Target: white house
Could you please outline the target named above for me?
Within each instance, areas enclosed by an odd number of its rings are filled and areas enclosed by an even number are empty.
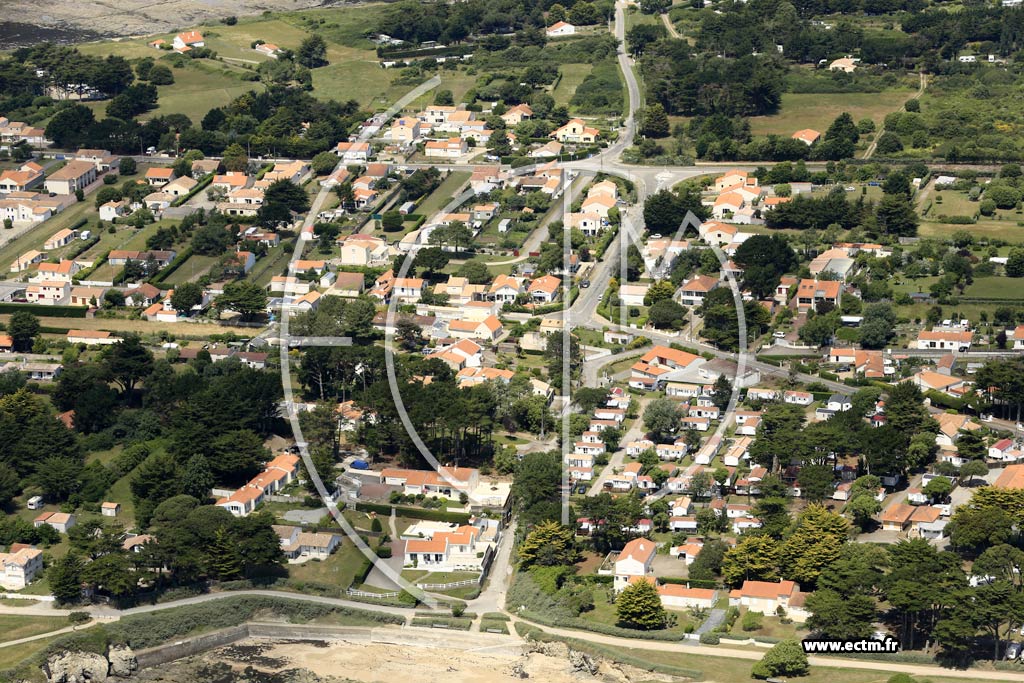
[[[627,543],[619,554],[615,562],[613,588],[617,592],[625,588],[633,577],[647,577],[651,572],[652,564],[656,551],[656,544],[651,540],[644,538],[636,538]]]
[[[560,37],[573,35],[577,32],[575,26],[564,21],[559,21],[546,29],[546,35],[549,37]]]

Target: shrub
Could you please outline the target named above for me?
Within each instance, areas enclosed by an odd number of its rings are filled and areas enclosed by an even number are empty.
[[[461,617],[465,614],[466,608],[466,604],[462,602],[456,602],[451,604],[451,610],[452,616],[457,618]]]
[[[704,645],[718,645],[720,642],[720,636],[716,633],[711,632],[707,632],[700,635],[699,642]]]
[[[69,622],[73,625],[81,625],[89,622],[93,618],[87,612],[81,611],[74,611],[69,614],[68,617]]]
[[[744,614],[741,624],[742,630],[746,632],[759,630],[762,627],[763,615],[758,612],[749,611]]]

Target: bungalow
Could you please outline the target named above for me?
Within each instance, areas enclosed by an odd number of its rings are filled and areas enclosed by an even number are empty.
[[[46,178],[45,185],[47,192],[59,195],[74,195],[79,190],[84,190],[96,180],[97,174],[95,165],[89,162],[73,160]]]
[[[747,389],[746,396],[747,401],[773,401],[779,399],[779,393],[777,390],[757,387]]]
[[[105,221],[112,222],[119,218],[129,215],[131,211],[128,200],[120,200],[118,201],[110,201],[102,205],[99,210],[99,214],[100,220]]]
[[[853,73],[857,67],[856,59],[849,57],[844,57],[835,60],[830,63],[829,68],[830,71],[841,71],[847,73]]]
[[[730,606],[746,607],[749,612],[759,612],[763,614],[772,615],[779,613],[780,609],[795,621],[805,621],[808,615],[803,608],[806,595],[800,591],[799,585],[791,581],[770,582],[745,580],[741,587],[730,592],[729,599]]]
[[[279,46],[271,43],[260,43],[255,47],[255,51],[271,58],[277,58],[277,54],[280,50]]]
[[[560,37],[573,35],[577,32],[575,26],[564,21],[559,21],[554,24],[546,28],[546,37]]]
[[[156,188],[161,188],[177,178],[177,176],[173,169],[169,167],[152,167],[146,170],[145,179],[150,186]]]
[[[646,577],[651,573],[652,565],[657,548],[654,542],[645,538],[637,538],[627,542],[616,559],[614,569],[613,589],[617,592],[623,590],[634,577]]]
[[[467,142],[461,138],[448,138],[450,139],[426,141],[424,148],[424,155],[428,157],[447,158],[458,158],[466,154],[468,150]]]
[[[711,609],[717,600],[717,591],[710,589],[692,588],[678,584],[663,584],[656,587],[663,607],[667,609],[689,609],[698,608]]]
[[[1015,464],[1007,466],[992,484],[995,487],[1013,489],[1019,489],[1024,488],[1024,465]]]
[[[551,137],[562,143],[594,143],[599,135],[599,130],[592,127],[588,127],[582,119],[574,118],[551,133]]]
[[[958,397],[965,393],[966,382],[961,378],[926,370],[922,370],[907,380],[919,387],[924,391],[933,390],[941,392],[951,396]]]
[[[1008,334],[1008,339],[1013,342],[1013,350],[1024,350],[1024,325],[1019,325]]]
[[[219,170],[221,162],[217,159],[200,159],[192,162],[190,169],[192,177],[198,180],[210,174],[214,174]]]
[[[499,319],[493,314],[481,321],[469,320],[451,320],[448,324],[448,335],[457,339],[479,339],[494,343],[503,333],[503,327]]]
[[[66,340],[72,344],[83,344],[88,346],[103,345],[110,345],[118,343],[122,340],[108,331],[90,330],[80,330],[70,329],[66,335]]]
[[[251,179],[246,173],[238,171],[229,171],[223,174],[215,175],[210,187],[213,189],[223,190],[225,193],[248,187]]]
[[[499,274],[494,279],[488,290],[488,297],[499,303],[512,303],[525,291],[524,282],[521,278],[517,278],[509,275]]]
[[[880,520],[883,531],[895,531],[899,532],[906,531],[910,523],[910,519],[915,510],[915,507],[904,503],[894,503],[881,512]]]
[[[650,350],[631,366],[631,374],[628,385],[635,388],[648,389],[656,388],[657,384],[676,379],[690,366],[701,359],[693,354],[664,346],[658,345]]]
[[[968,330],[935,329],[931,331],[920,331],[915,344],[917,349],[937,349],[964,352],[969,351],[972,343],[973,333]]]
[[[500,117],[507,126],[512,127],[516,126],[524,120],[529,119],[533,117],[533,112],[530,106],[526,104],[517,104],[507,110]]]
[[[529,154],[529,156],[535,158],[550,158],[559,156],[562,153],[563,145],[559,142],[553,140],[533,150]]]
[[[106,287],[88,286],[76,286],[71,288],[69,293],[70,297],[69,305],[74,306],[95,306],[102,301],[107,289]]]
[[[101,505],[101,516],[115,517],[121,512],[121,505],[116,502],[103,502]]]
[[[174,50],[181,52],[186,50],[186,48],[199,47],[205,47],[204,36],[199,31],[189,31],[177,34],[174,38],[172,44]]]
[[[263,471],[229,496],[219,499],[215,505],[225,508],[235,516],[247,516],[262,502],[267,495],[272,495],[291,482],[298,476],[299,462],[299,456],[285,453],[278,455],[267,463]]]
[[[988,455],[989,459],[1006,462],[1012,462],[1020,459],[1022,454],[1020,449],[1015,447],[1014,441],[1008,438],[1004,438],[991,445],[988,450]]]
[[[712,211],[712,215],[717,219],[721,220],[730,217],[738,212],[747,205],[747,200],[739,192],[723,192],[714,201]]]
[[[161,191],[174,197],[183,197],[189,193],[194,188],[198,185],[198,181],[188,176],[184,176],[168,182]]]
[[[646,284],[638,284],[634,285],[624,284],[619,287],[619,297],[623,306],[643,306],[650,285]]]
[[[812,129],[804,129],[797,131],[791,135],[792,139],[801,141],[808,146],[814,145],[821,138],[821,133]]]
[[[76,524],[76,518],[74,514],[59,512],[43,512],[33,520],[33,526],[37,528],[47,524],[60,533],[65,533]]]
[[[981,426],[966,416],[961,414],[940,413],[934,417],[939,425],[939,432],[935,438],[937,446],[947,448],[952,448],[963,432],[980,430]]]
[[[783,395],[783,402],[785,403],[804,406],[809,406],[814,400],[813,396],[810,392],[798,391],[785,391]]]

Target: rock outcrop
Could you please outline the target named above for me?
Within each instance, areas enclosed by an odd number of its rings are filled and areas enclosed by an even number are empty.
[[[48,683],[98,683],[118,678],[129,678],[138,670],[138,664],[135,654],[131,648],[126,645],[111,645],[106,656],[100,654],[77,651],[66,651],[49,655],[43,666],[43,671],[47,677]]]

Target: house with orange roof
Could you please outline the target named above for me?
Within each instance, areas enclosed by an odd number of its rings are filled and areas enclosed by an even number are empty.
[[[424,146],[424,154],[426,157],[439,158],[458,158],[467,153],[468,147],[466,140],[457,137],[440,140],[431,140],[426,142]]]
[[[292,454],[284,453],[276,456],[266,464],[263,471],[229,496],[219,499],[215,505],[225,508],[234,515],[243,517],[253,512],[260,503],[269,495],[276,493],[285,486],[295,480],[298,474],[299,462],[299,456]]]
[[[533,301],[537,302],[548,303],[555,301],[558,298],[562,283],[561,279],[549,274],[532,280],[527,291]]]
[[[204,36],[199,32],[194,30],[181,33],[175,36],[172,42],[173,49],[180,52],[186,48],[205,47]]]
[[[60,512],[43,512],[33,520],[33,526],[37,528],[44,525],[49,525],[60,533],[65,533],[76,524],[77,520],[75,514]]]
[[[24,163],[16,170],[5,170],[0,173],[0,194],[19,191],[24,192],[38,187],[44,183],[45,175],[41,166],[33,162]]]
[[[533,114],[532,108],[527,104],[518,104],[509,108],[505,113],[501,114],[501,118],[507,126],[512,127],[516,126],[524,120],[532,118]]]
[[[511,380],[514,374],[511,370],[492,368],[473,368],[467,367],[456,373],[456,379],[460,388],[483,383],[488,381],[499,382],[506,384]]]
[[[609,218],[609,212],[616,204],[616,200],[614,196],[601,192],[594,194],[589,194],[582,203],[582,211],[585,213],[593,213],[598,215],[605,219]]]
[[[260,43],[255,47],[255,51],[260,53],[268,57],[276,59],[280,50],[280,47],[272,43]]]
[[[546,28],[546,37],[561,37],[574,35],[576,32],[576,27],[573,25],[564,21],[559,21],[554,24]]]
[[[729,244],[735,240],[738,230],[735,226],[715,221],[709,221],[699,225],[698,232],[699,236],[706,242],[713,245],[718,245]]]
[[[651,574],[653,561],[657,547],[654,542],[646,538],[637,538],[627,542],[615,559],[613,587],[616,592],[623,590],[629,584],[631,579],[635,577],[644,578]]]
[[[791,138],[802,142],[808,146],[813,146],[821,137],[821,132],[811,129],[803,129],[795,132],[791,135]]]
[[[747,201],[742,194],[732,191],[726,191],[719,195],[714,201],[712,209],[712,215],[717,219],[721,220],[732,216],[748,205]]]
[[[933,390],[941,392],[954,397],[960,397],[967,393],[969,386],[964,379],[957,377],[928,370],[921,370],[913,375],[907,380],[919,387],[924,391]]]
[[[74,195],[79,190],[84,190],[97,179],[97,172],[94,164],[84,161],[73,160],[68,162],[61,168],[48,176],[45,181],[46,191],[61,195]]]
[[[694,367],[701,362],[701,358],[687,352],[659,345],[650,350],[631,366],[631,374],[628,385],[633,388],[649,390],[655,389],[669,381],[679,379],[681,374],[690,367]]]
[[[252,179],[246,173],[237,171],[228,171],[227,173],[215,175],[211,184],[211,188],[223,190],[225,192],[246,188]]]
[[[973,334],[970,330],[956,329],[943,329],[937,328],[930,331],[924,330],[919,333],[916,342],[916,349],[937,349],[964,352],[969,351],[973,340]]]
[[[336,155],[342,158],[345,162],[350,163],[366,162],[371,154],[371,148],[370,143],[362,141],[342,141],[337,144],[335,150]]]
[[[144,177],[151,187],[162,188],[177,177],[173,169],[169,167],[150,167],[146,172]]]
[[[806,620],[808,614],[803,608],[806,595],[800,591],[799,585],[792,581],[767,582],[746,580],[740,588],[731,591],[729,597],[729,606],[746,607],[748,611],[772,615],[777,614],[780,608],[793,620],[801,622]]]
[[[490,564],[496,550],[497,526],[493,520],[474,517],[466,524],[457,526],[452,524],[420,522],[407,529],[402,538],[405,545],[403,563],[406,568],[428,569],[435,572],[448,571],[469,571],[482,573]]]
[[[736,169],[732,169],[715,178],[713,185],[713,189],[717,192],[723,192],[726,188],[742,184],[746,184],[748,179],[753,180],[756,184],[756,178],[750,178],[748,172]]]
[[[503,327],[499,319],[493,313],[481,321],[465,320],[451,320],[448,324],[448,335],[457,339],[472,339],[485,340],[489,342],[495,342],[503,333]]]
[[[596,142],[600,134],[599,129],[587,126],[583,120],[575,117],[551,133],[551,137],[562,143],[583,143],[588,144]]]
[[[805,310],[816,306],[822,301],[831,304],[835,307],[839,306],[842,290],[841,282],[833,280],[820,280],[816,279],[800,279],[797,288],[797,308]]]
[[[910,524],[911,517],[914,513],[916,507],[903,503],[892,503],[885,509],[880,514],[879,520],[884,531],[893,531],[902,532],[907,530]]]
[[[709,293],[720,285],[720,279],[712,276],[704,275],[698,275],[683,283],[677,293],[676,297],[682,304],[692,306],[701,306]]]
[[[1019,489],[1024,488],[1024,465],[1020,464],[1014,464],[1006,467],[993,483],[992,485],[996,487],[1008,489]]]
[[[421,298],[424,290],[424,280],[421,278],[396,278],[394,284],[391,295],[398,298],[401,301],[414,301]]]

